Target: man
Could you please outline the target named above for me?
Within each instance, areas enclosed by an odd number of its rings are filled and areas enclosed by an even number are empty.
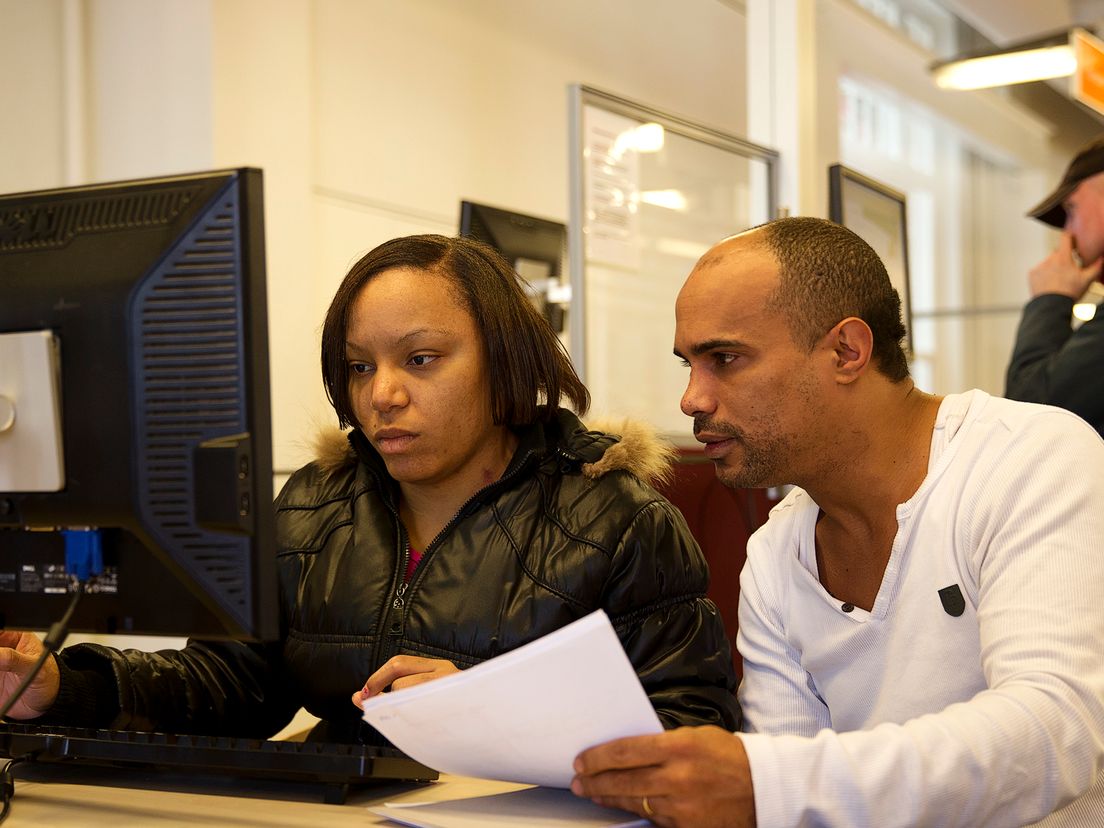
[[[718,728],[686,728],[598,745],[577,757],[574,792],[645,815],[661,826],[923,825],[1018,826],[1044,819],[1044,825],[1104,825],[1104,610],[1104,471],[1104,441],[1067,410],[996,399],[978,391],[938,399],[913,387],[901,348],[900,302],[876,253],[849,230],[820,219],[784,218],[719,243],[699,261],[676,300],[676,352],[691,368],[682,404],[722,481],[732,487],[798,484],[750,541],[741,581],[738,645],[745,664],[740,692],[745,732],[736,737]]]
[[[1104,435],[1104,311],[1074,331],[1070,325],[1072,307],[1100,275],[1104,248],[1104,137],[1087,145],[1074,157],[1057,189],[1027,214],[1063,231],[1057,249],[1029,272],[1031,299],[1025,307],[1006,377],[1006,396],[1013,399],[1057,405],[1076,412]]]

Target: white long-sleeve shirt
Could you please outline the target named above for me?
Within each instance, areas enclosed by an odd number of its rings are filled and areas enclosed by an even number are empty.
[[[1041,820],[1049,826],[1104,826],[1104,441],[1083,421],[1061,409],[1012,402],[975,391],[944,399],[934,428],[927,476],[914,496],[896,508],[898,528],[877,598],[869,612],[834,599],[818,581],[814,533],[819,508],[805,492],[796,489],[773,510],[767,524],[751,539],[741,581],[738,644],[745,665],[740,694],[759,828],[782,826],[1021,826]]]

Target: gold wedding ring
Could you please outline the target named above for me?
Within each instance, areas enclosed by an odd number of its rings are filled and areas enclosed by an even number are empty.
[[[642,799],[642,809],[647,816],[650,817],[655,813],[650,804],[646,795]]]

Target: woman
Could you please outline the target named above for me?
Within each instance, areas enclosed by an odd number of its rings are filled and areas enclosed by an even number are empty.
[[[417,235],[387,242],[365,255],[346,276],[327,314],[322,340],[322,375],[340,424],[353,430],[327,442],[320,458],[294,474],[276,501],[282,637],[270,645],[191,641],[186,649],[152,654],[79,644],[62,652],[54,697],[47,691],[25,701],[23,713],[43,710],[50,720],[122,728],[269,736],[285,725],[301,705],[322,720],[312,737],[340,741],[370,737],[355,705],[369,695],[463,669],[544,635],[600,607],[607,612],[663,723],[737,725],[734,667],[717,609],[705,598],[707,567],[679,512],[641,479],[664,469],[665,450],[637,434],[633,441],[586,430],[572,412],[540,402],[566,399],[581,413],[590,400],[554,333],[529,302],[516,275],[495,251],[473,240]]]

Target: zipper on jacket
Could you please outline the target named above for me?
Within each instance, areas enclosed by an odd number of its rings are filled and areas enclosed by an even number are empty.
[[[380,666],[396,653],[398,640],[404,635],[405,621],[405,593],[408,587],[404,577],[410,554],[410,546],[406,531],[397,511],[386,498],[382,498],[385,507],[391,512],[397,531],[398,546],[402,549],[393,581],[393,590],[390,602],[381,620],[381,626],[386,625],[386,634],[380,634],[377,639],[373,663]],[[397,619],[394,613],[398,610]]]
[[[396,579],[397,583],[393,591],[390,608],[386,616],[390,619],[388,635],[392,640],[402,637],[405,627],[405,600],[404,596],[409,586],[405,578],[406,569],[409,565],[411,550],[409,539],[397,511],[393,510],[393,514],[398,530],[399,539],[403,550],[396,571]],[[388,645],[388,658],[393,655],[394,646]]]
[[[390,620],[386,642],[386,653],[382,652],[385,639],[381,638],[377,646],[376,663],[381,664],[397,652],[400,640],[405,633],[405,619],[407,608],[407,590],[413,592],[422,578],[425,567],[436,545],[458,521],[468,506],[488,489],[510,481],[528,465],[531,450],[515,467],[510,473],[481,488],[466,500],[426,547],[410,581],[404,579],[410,556],[410,543],[397,508],[385,500],[385,504],[395,520],[403,547],[403,552],[396,574],[397,585],[394,590],[387,616]],[[397,620],[392,614],[398,612]]]
[[[398,612],[398,620],[392,622],[390,627],[389,634],[394,637],[399,637],[403,634],[405,623],[405,604],[404,595],[408,587],[407,583],[403,581],[396,590],[392,601],[392,610]],[[407,545],[407,558],[409,554],[409,545]]]
[[[569,473],[577,466],[581,464],[582,458],[577,454],[568,450],[560,445],[556,450],[557,456],[561,458],[559,465],[560,471],[565,474]]]
[[[423,568],[430,554],[438,543],[459,520],[468,506],[477,498],[489,489],[508,482],[518,475],[527,465],[531,452],[529,452],[510,473],[483,487],[476,492],[463,503],[440,531],[434,537],[423,552],[422,556],[410,582],[413,587],[420,581]]]

